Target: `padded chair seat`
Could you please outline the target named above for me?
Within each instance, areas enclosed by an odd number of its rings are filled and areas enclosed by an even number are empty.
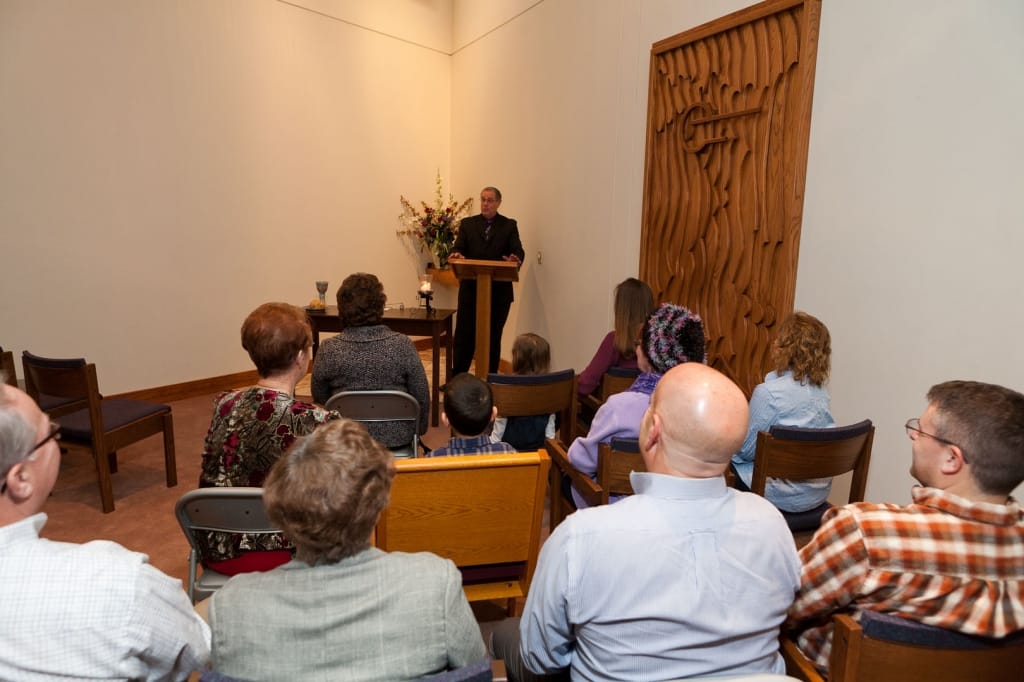
[[[157,414],[170,411],[170,406],[157,403],[128,399],[108,399],[101,402],[101,408],[104,428],[109,431],[119,428],[138,420]],[[90,440],[92,432],[88,408],[59,417],[62,438],[74,440]]]
[[[506,563],[459,567],[458,568],[462,575],[464,585],[478,584],[484,582],[507,581],[518,581],[524,576],[526,569],[526,562],[510,562]]]
[[[944,649],[985,649],[993,647],[1018,645],[1024,641],[1024,630],[1013,633],[1001,639],[978,636],[916,622],[896,615],[871,611],[863,611],[860,622],[864,636],[912,645]]]
[[[111,474],[117,470],[116,451],[149,436],[163,434],[166,485],[173,488],[177,483],[172,411],[168,405],[128,399],[104,399],[100,391],[95,364],[86,362],[84,358],[46,358],[35,355],[26,350],[22,354],[26,391],[61,426],[65,440],[77,446],[87,445],[94,459],[103,510],[105,514],[115,510]]]

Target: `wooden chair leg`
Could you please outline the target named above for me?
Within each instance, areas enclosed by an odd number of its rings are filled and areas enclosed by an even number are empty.
[[[116,452],[109,452],[107,455],[108,465],[108,469],[110,473],[117,473],[118,469],[118,465]]]
[[[114,511],[114,506],[111,477],[110,478],[109,459],[108,454],[104,453],[102,449],[97,449],[97,443],[94,443],[93,457],[97,471],[98,482],[100,491],[102,509],[105,514]]]
[[[165,458],[166,482],[168,487],[173,487],[177,484],[176,461],[173,427],[173,418],[169,411],[163,418],[163,431]]]

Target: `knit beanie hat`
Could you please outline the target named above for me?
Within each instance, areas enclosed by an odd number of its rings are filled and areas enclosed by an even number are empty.
[[[678,364],[694,361],[706,364],[706,345],[703,322],[700,316],[681,306],[664,302],[646,321],[642,331],[641,342],[642,350],[649,361],[654,372],[662,374]]]

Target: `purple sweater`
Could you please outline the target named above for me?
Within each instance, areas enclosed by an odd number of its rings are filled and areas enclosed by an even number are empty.
[[[613,437],[634,438],[639,436],[640,423],[650,402],[650,394],[630,390],[610,396],[597,412],[587,436],[575,439],[568,451],[568,458],[574,467],[593,478],[597,472],[598,451],[600,443],[610,442]],[[571,492],[578,509],[588,506],[586,500],[581,497],[574,488]]]
[[[628,369],[637,369],[637,362],[635,358],[626,358],[614,347],[614,331],[610,331],[603,339],[590,363],[578,376],[578,396],[583,397],[591,394],[600,386],[603,375],[612,367]]]

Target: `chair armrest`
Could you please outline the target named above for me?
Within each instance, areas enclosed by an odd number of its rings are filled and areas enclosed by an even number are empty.
[[[579,398],[580,404],[587,407],[595,412],[603,405],[604,400],[592,394]]]
[[[780,640],[780,650],[786,666],[786,674],[806,682],[824,682],[824,680],[811,661],[800,651],[795,642],[786,635],[781,635]]]
[[[569,478],[577,492],[592,506],[601,505],[601,489],[594,480],[574,467],[569,461],[566,447],[562,442],[556,439],[547,439],[545,447],[554,466]]]

